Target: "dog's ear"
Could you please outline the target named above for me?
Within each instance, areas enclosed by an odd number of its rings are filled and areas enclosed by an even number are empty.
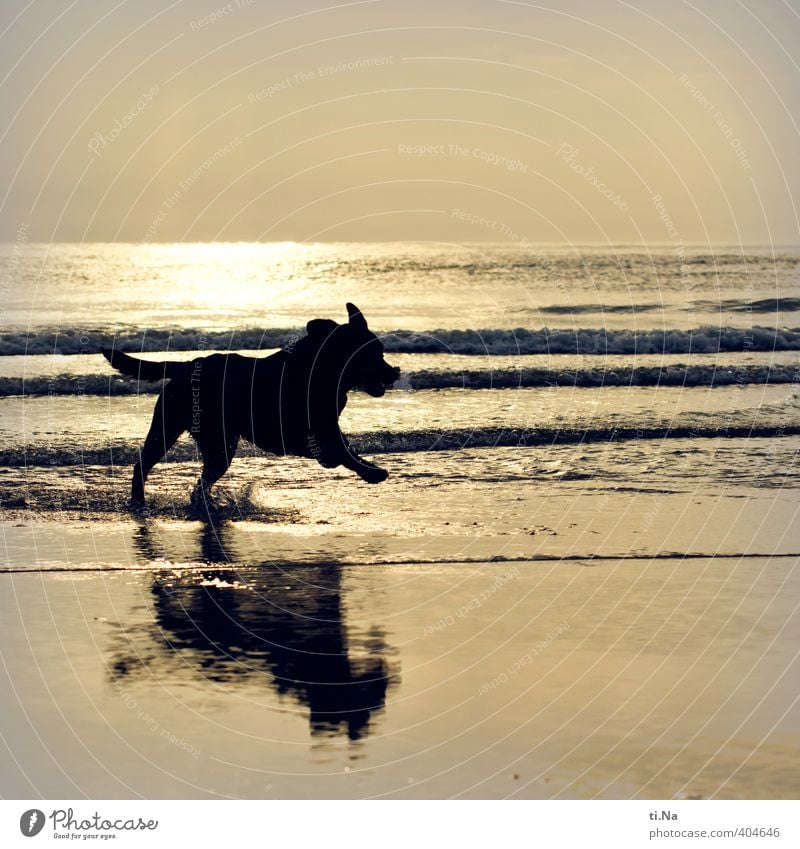
[[[355,328],[364,330],[368,329],[366,320],[360,310],[353,304],[348,302],[346,306],[349,318],[349,323]]]
[[[307,323],[306,328],[308,335],[315,338],[325,338],[336,329],[338,325],[335,321],[328,319],[313,319]]]

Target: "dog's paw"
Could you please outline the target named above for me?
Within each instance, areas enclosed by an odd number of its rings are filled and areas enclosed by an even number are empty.
[[[359,471],[359,475],[366,483],[376,484],[385,481],[388,477],[388,473],[386,470],[376,466],[370,466]]]
[[[194,515],[202,517],[216,514],[219,510],[219,506],[216,500],[210,493],[210,488],[198,484],[192,492],[189,503],[189,511]]]

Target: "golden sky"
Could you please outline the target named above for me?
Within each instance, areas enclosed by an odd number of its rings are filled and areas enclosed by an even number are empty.
[[[0,239],[7,241],[402,240],[641,243],[799,244],[800,3],[795,0],[674,0],[570,0],[540,4],[502,0],[376,0],[342,3],[247,0],[121,0],[4,0],[0,6]]]

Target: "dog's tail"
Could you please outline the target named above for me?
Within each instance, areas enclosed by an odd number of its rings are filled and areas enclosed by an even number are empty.
[[[113,367],[123,374],[141,381],[155,381],[173,378],[182,374],[191,367],[190,363],[180,362],[150,361],[137,359],[117,350],[109,349],[102,349],[102,354]]]

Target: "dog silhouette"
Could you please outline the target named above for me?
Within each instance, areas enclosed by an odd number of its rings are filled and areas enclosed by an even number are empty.
[[[116,350],[104,349],[102,354],[120,373],[146,381],[168,380],[156,402],[152,423],[132,476],[131,505],[143,506],[147,476],[186,430],[195,439],[203,461],[202,473],[192,496],[193,504],[208,504],[209,489],[227,472],[242,437],[269,453],[313,458],[327,468],[344,466],[369,483],[380,483],[389,473],[357,455],[341,431],[338,420],[351,389],[360,388],[377,398],[398,379],[401,371],[385,362],[383,344],[369,329],[360,309],[348,302],[348,322],[342,325],[326,318],[308,321],[306,335],[269,357],[258,358],[232,354],[215,354],[184,362],[157,362],[141,360]]]

